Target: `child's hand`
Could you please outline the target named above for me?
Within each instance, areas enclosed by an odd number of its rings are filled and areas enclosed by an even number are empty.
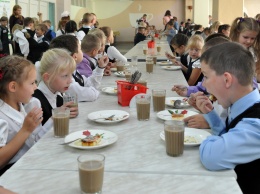
[[[174,59],[175,59],[175,57],[171,55],[167,52],[165,52],[165,55],[169,60]]]
[[[43,112],[41,108],[38,108],[36,107],[32,109],[27,115],[24,120],[22,128],[23,129],[30,133],[32,133],[37,126],[41,123],[43,119],[42,114],[43,116]]]
[[[102,68],[106,67],[109,62],[109,60],[107,56],[102,56],[98,61],[98,65],[101,69]]]
[[[70,110],[70,118],[74,118],[78,116],[79,112],[78,111],[78,106],[71,106],[75,104],[72,100],[71,102],[65,102],[67,103],[63,104],[63,107],[68,107]]]
[[[174,88],[173,86],[172,91],[174,91],[179,95],[185,97],[187,96],[187,87],[183,85],[174,85]]]
[[[173,65],[178,66],[182,66],[182,63],[181,62],[176,60],[177,59],[172,60],[173,64]]]
[[[183,120],[186,124],[187,122],[187,126],[191,128],[194,128],[207,129],[211,127],[209,125],[203,116],[202,114],[197,114],[192,116],[191,116],[184,119]]]
[[[194,94],[197,94],[195,98],[196,98],[196,106],[202,113],[206,114],[213,110],[213,105],[212,103],[207,96],[202,93],[204,92],[198,92]]]

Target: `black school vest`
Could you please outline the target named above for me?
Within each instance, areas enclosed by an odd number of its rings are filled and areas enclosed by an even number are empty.
[[[84,87],[84,80],[82,76],[79,72],[76,71],[76,73],[71,75],[73,76],[73,77],[76,82],[78,82],[79,85],[83,87]]]
[[[91,69],[92,69],[92,72],[94,70],[96,66],[95,65],[90,59],[86,57],[87,60],[89,61]],[[94,59],[96,61],[98,60],[94,58],[91,59]]]
[[[116,62],[115,58],[113,59],[109,58],[109,62],[114,63]],[[110,46],[111,45],[105,45],[105,51],[107,54],[107,51]]]
[[[43,118],[42,125],[44,125],[52,115],[52,108],[49,102],[43,93],[38,89],[37,88],[34,92],[33,97],[35,97],[40,100],[42,108],[43,114]],[[63,105],[63,98],[61,96],[57,95],[57,97],[56,106],[59,107]]]
[[[3,49],[4,50],[0,51],[0,53],[5,54],[9,54],[9,44],[8,31],[9,33],[8,28],[5,27],[0,25],[0,36],[2,44]]]
[[[191,57],[190,60],[188,64],[188,69],[186,75],[184,75],[187,82],[188,82],[189,79],[192,73],[193,68],[192,67],[193,63],[194,63],[200,59],[201,58],[199,58],[194,61],[192,61]],[[202,80],[203,76],[202,72],[199,77],[194,85],[194,86],[197,85],[198,82]]]
[[[240,187],[244,194],[259,194],[260,192],[260,159],[244,164],[240,164],[235,167],[235,171],[237,175],[237,181]],[[253,105],[253,106],[249,108],[234,119],[233,119],[229,125],[228,124],[227,122],[228,118],[226,121],[226,129],[228,133],[229,129],[235,127],[239,121],[240,121],[244,118],[260,118],[260,103],[257,103]],[[259,150],[260,152],[260,147]]]

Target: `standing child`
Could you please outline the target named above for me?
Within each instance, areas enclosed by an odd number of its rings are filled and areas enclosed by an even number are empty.
[[[76,65],[73,59],[66,50],[60,49],[52,49],[45,52],[42,57],[39,71],[42,79],[39,84],[37,89],[33,95],[35,97],[39,99],[42,105],[43,109],[43,119],[42,124],[44,125],[47,121],[52,123],[52,119],[48,121],[52,115],[52,109],[62,106],[68,106],[74,102],[69,102],[63,105],[63,100],[61,94],[67,92],[72,80],[72,74],[75,69]],[[78,107],[70,107],[70,117],[76,117],[78,114]]]
[[[49,49],[49,41],[44,35],[48,30],[46,25],[44,24],[40,24],[36,26],[36,30],[35,35],[36,33],[36,37],[35,39],[29,38],[31,39],[28,39],[29,43],[30,53],[29,51],[28,59],[32,61],[34,64],[37,60],[38,62],[41,58],[43,53]]]
[[[29,33],[32,38],[35,36],[35,27],[34,20],[30,17],[26,17],[24,20],[24,29]]]
[[[145,40],[146,38],[145,31],[145,27],[140,26],[139,28],[138,26],[138,31],[134,38],[134,45],[138,44],[140,42]]]
[[[46,38],[50,41],[56,37],[56,33],[52,30],[51,21],[50,20],[47,20],[43,21],[43,25],[44,24],[47,26],[48,30],[45,35]]]
[[[23,105],[24,104],[29,102],[34,92],[37,87],[35,83],[36,77],[36,71],[34,65],[29,61],[21,57],[15,56],[6,56],[0,60],[0,119],[0,132],[1,136],[0,141],[0,175],[6,171],[10,167],[30,149],[38,139],[38,137],[35,129],[39,127],[42,120],[42,112],[41,108],[34,107],[30,112],[26,112]]]
[[[176,34],[176,32],[174,28],[174,24],[173,21],[171,21],[167,23],[166,27],[167,31],[166,29],[165,34],[166,35],[168,44],[171,45],[171,41],[172,39]],[[171,46],[172,51],[174,51],[172,48]]]
[[[8,37],[8,33],[9,31],[7,26],[8,22],[8,18],[4,16],[2,18],[1,16],[0,23],[1,23],[0,28],[0,54],[5,54],[9,55],[10,53],[9,49],[9,45],[10,41]]]
[[[104,33],[106,37],[105,53],[106,51],[108,58],[109,56],[109,61],[113,63],[117,60],[119,60],[125,63],[127,62],[127,58],[119,52],[116,48],[116,47],[110,45],[114,43],[114,39],[113,30],[109,27],[105,26],[100,28]]]
[[[12,33],[12,30],[15,24],[23,25],[23,22],[24,18],[21,13],[22,9],[20,5],[14,5],[13,7],[12,14],[9,19],[9,28]]]

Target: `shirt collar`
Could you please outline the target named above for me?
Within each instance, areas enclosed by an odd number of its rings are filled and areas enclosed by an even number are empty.
[[[52,107],[52,108],[56,108],[58,106],[56,105],[57,99],[57,95],[60,95],[61,97],[61,93],[60,92],[52,93],[43,81],[41,81],[38,86],[38,88],[45,96],[49,102]]]
[[[24,108],[22,104],[23,103],[19,103],[20,111],[15,110],[15,109],[8,104],[3,101],[0,99],[1,108],[0,111],[7,116],[17,123],[17,124],[22,125],[24,121],[24,119],[26,115],[25,109]]]
[[[250,107],[254,105],[256,102],[260,102],[260,95],[258,89],[254,89],[254,90],[245,96],[236,101],[230,108],[230,114],[229,116],[231,119],[232,120],[238,116],[240,114],[246,110]]]

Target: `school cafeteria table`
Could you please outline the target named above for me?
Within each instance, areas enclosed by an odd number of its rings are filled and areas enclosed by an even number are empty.
[[[165,56],[165,52],[172,53],[172,52],[169,45],[167,41],[163,39],[164,40],[156,40],[155,43],[155,48],[152,50],[148,50],[149,54],[152,54],[149,52],[153,52],[152,55],[157,57],[158,62],[159,61],[163,61],[167,60],[167,57]],[[145,61],[147,55],[143,54],[143,47],[147,47],[147,42],[150,40],[144,40],[146,41],[142,41],[137,44],[124,55],[130,62],[132,56],[136,56],[138,57],[138,61]],[[159,45],[161,46],[161,50],[159,54],[157,51],[156,46],[157,46]]]
[[[136,108],[131,108],[127,106],[123,107],[117,103],[117,95],[111,95],[101,92],[99,99],[94,102],[79,102],[79,113],[78,117],[70,120],[70,133],[82,130],[103,130],[112,132],[118,136],[118,140],[115,143],[99,149],[84,150],[71,147],[67,145],[58,145],[64,142],[64,138],[54,138],[52,129],[41,139],[8,171],[0,178],[0,184],[19,193],[79,193],[79,186],[77,170],[77,157],[82,154],[97,153],[101,153],[105,155],[105,172],[103,193],[210,193],[241,193],[240,189],[235,180],[236,176],[234,170],[210,171],[204,168],[201,163],[199,157],[199,147],[185,147],[183,155],[176,157],[171,157],[166,154],[165,149],[165,142],[161,139],[159,134],[164,129],[163,125],[164,121],[158,118],[151,105],[151,115],[149,121],[137,121]],[[148,79],[148,89],[147,93],[151,94],[152,89],[165,88],[168,97],[178,96],[176,93],[171,91],[172,85],[177,84],[187,84],[181,71],[167,71],[156,65],[152,74],[146,75]],[[120,110],[125,111],[130,114],[129,118],[119,123],[103,124],[92,121],[88,119],[88,114],[100,110]],[[101,90],[104,87],[116,87],[116,80],[125,79],[113,75],[103,78]],[[144,73],[145,67],[145,63],[138,63],[138,69]]]

